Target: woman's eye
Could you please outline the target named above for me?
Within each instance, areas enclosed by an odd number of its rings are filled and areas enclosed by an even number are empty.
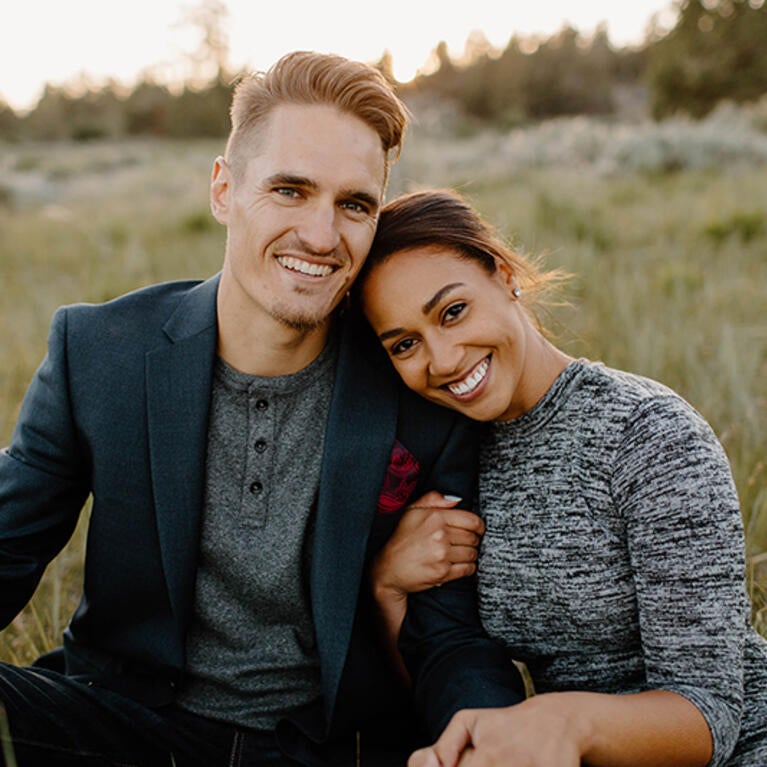
[[[463,302],[459,302],[451,305],[445,310],[444,315],[444,319],[447,321],[453,320],[459,317],[463,312],[467,305]]]
[[[412,349],[415,343],[415,339],[404,339],[394,344],[390,349],[390,355],[395,356],[400,355]]]

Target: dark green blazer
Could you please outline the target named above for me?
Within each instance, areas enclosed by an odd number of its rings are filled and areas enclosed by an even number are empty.
[[[218,276],[207,281],[169,283],[146,288],[101,305],[78,305],[59,309],[52,322],[48,353],[28,389],[9,448],[0,453],[0,625],[6,625],[28,602],[46,566],[71,536],[87,496],[92,496],[82,601],[65,633],[63,651],[41,662],[58,663],[64,672],[118,691],[154,707],[170,703],[183,680],[185,635],[193,605],[204,476],[208,411],[217,340],[216,303]],[[404,448],[418,468],[406,489],[412,498],[430,488],[472,499],[475,476],[475,441],[470,425],[454,414],[429,404],[402,388],[378,345],[361,321],[339,322],[340,353],[325,442],[310,581],[310,591],[322,675],[323,703],[278,726],[278,735],[288,750],[311,763],[314,746],[363,729],[373,741],[388,737],[409,747],[414,725],[406,697],[381,655],[370,615],[364,566],[395,526],[402,509],[380,504],[379,496],[392,464],[395,445]],[[423,721],[435,735],[459,707],[515,702],[521,684],[500,650],[479,632],[471,582],[458,582],[413,598],[401,639],[415,678],[415,695]]]

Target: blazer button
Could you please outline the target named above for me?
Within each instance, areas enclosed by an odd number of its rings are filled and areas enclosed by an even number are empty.
[[[250,492],[255,495],[260,494],[263,490],[263,484],[259,481],[254,481],[250,486]]]
[[[268,407],[268,403],[267,401],[263,399],[259,399],[256,403],[256,408],[261,411],[265,411]]]
[[[257,452],[262,453],[267,449],[267,443],[265,439],[259,439],[255,442],[254,446]]]

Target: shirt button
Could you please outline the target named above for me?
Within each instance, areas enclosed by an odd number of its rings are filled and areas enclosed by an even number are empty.
[[[265,399],[261,399],[257,400],[256,405],[257,410],[263,411],[267,409],[268,407],[268,403]]]
[[[250,492],[255,495],[260,494],[263,490],[263,484],[259,481],[254,481],[250,486]]]
[[[263,439],[259,439],[255,442],[254,446],[257,452],[262,453],[266,450],[267,446],[267,441]]]

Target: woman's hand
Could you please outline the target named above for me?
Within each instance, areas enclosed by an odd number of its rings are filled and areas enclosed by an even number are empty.
[[[390,539],[375,559],[371,569],[372,590],[376,596],[396,595],[401,598],[412,592],[422,591],[455,579],[474,574],[479,545],[485,524],[473,513],[456,508],[459,499],[432,491],[423,496],[407,508]]]
[[[513,767],[580,767],[583,745],[581,741],[585,734],[576,712],[569,710],[568,706],[549,705],[552,696],[537,696],[510,708],[462,710],[454,716],[438,741],[431,747],[416,751],[409,760],[408,767]]]
[[[397,648],[397,639],[406,613],[408,594],[428,589],[475,572],[478,547],[485,528],[481,518],[473,513],[456,508],[461,499],[432,491],[423,496],[405,510],[394,532],[371,565],[370,582],[377,609],[382,641],[403,679],[409,684],[408,675]]]
[[[652,690],[644,692],[618,695],[585,692],[561,692],[540,694],[508,708],[464,710],[456,714],[433,746],[414,752],[407,767],[579,767],[583,761],[594,767],[633,767],[638,764],[650,767],[673,764],[679,767],[704,767],[711,759],[713,744],[709,728],[702,714],[689,700],[674,692],[663,690]]]

